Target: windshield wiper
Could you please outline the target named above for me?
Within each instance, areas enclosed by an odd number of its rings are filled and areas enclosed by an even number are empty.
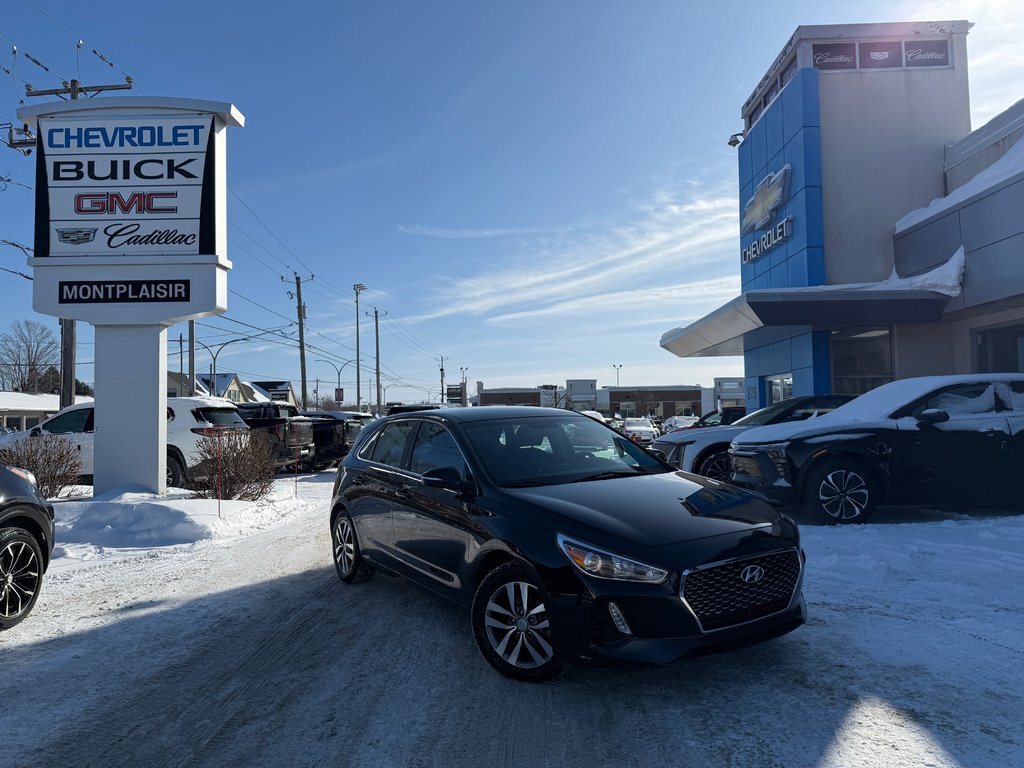
[[[510,488],[533,487],[550,485],[551,483],[547,481],[535,480],[519,480],[515,481],[512,481],[501,484],[504,488]]]
[[[610,479],[621,477],[634,476],[640,474],[645,474],[638,471],[630,469],[631,470],[612,470],[583,476],[570,482],[580,482],[597,480]]]

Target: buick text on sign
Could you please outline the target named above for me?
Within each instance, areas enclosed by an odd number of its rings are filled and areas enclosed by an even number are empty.
[[[114,256],[199,255],[204,228],[215,226],[211,185],[205,184],[212,136],[212,117],[186,114],[175,118],[135,116],[104,119],[61,117],[40,121],[40,139],[49,226],[49,256]]]

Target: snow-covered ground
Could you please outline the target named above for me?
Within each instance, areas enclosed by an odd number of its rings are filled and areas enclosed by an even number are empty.
[[[363,585],[341,585],[332,568],[326,517],[333,472],[278,481],[272,501],[253,504],[152,497],[137,493],[58,503],[58,548],[36,610],[24,623],[0,636],[0,765],[421,766],[847,766],[1024,766],[1024,517],[881,510],[872,525],[838,528],[804,526],[810,623],[784,638],[737,652],[686,661],[658,669],[623,671],[570,666],[560,679],[540,686],[513,682],[492,672],[475,650],[466,613],[397,580],[379,577]]]

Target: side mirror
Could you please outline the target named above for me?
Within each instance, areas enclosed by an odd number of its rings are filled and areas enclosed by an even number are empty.
[[[947,412],[939,409],[926,409],[918,416],[918,423],[921,425],[932,425],[949,421],[949,416]]]
[[[649,448],[648,451],[650,453],[663,461],[667,460],[666,454],[660,449],[653,448]]]
[[[473,487],[471,483],[464,479],[459,470],[452,466],[435,467],[422,475],[422,480],[425,486],[435,488],[441,488],[461,492],[469,491]]]
[[[36,426],[31,429],[30,433],[30,437],[37,437],[41,435],[42,431],[40,427]]]

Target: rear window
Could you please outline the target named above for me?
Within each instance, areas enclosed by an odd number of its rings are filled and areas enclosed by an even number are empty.
[[[193,410],[193,414],[197,422],[203,423],[204,422],[209,423],[215,426],[230,426],[234,427],[245,426],[245,423],[235,408],[222,408],[208,407]]]

